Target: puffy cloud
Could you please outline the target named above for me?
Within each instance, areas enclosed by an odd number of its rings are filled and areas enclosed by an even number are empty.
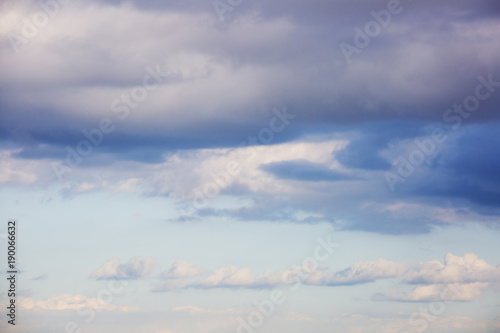
[[[200,279],[195,282],[193,286],[206,287],[228,287],[253,286],[256,281],[255,277],[248,268],[239,269],[234,265],[228,265],[217,269],[206,277]]]
[[[387,300],[400,301],[410,301],[420,302],[424,301],[428,302],[435,301],[441,301],[445,302],[456,301],[470,301],[478,299],[488,287],[488,283],[480,282],[476,282],[474,283],[470,283],[460,284],[456,283],[448,284],[440,284],[420,285],[408,292],[404,292],[400,290],[394,289],[391,290],[384,295],[375,295],[375,299],[379,298]]]
[[[460,257],[449,253],[445,257],[444,264],[436,260],[409,266],[406,274],[402,282],[409,284],[419,284],[410,291],[402,291],[401,288],[395,288],[384,294],[377,294],[374,299],[382,299],[400,301],[471,301],[479,298],[485,290],[492,289],[498,289],[500,281],[500,266],[494,266],[490,265],[471,252]]]
[[[397,263],[380,258],[372,261],[358,262],[346,269],[335,273],[329,276],[326,280],[328,284],[352,284],[370,282],[380,279],[393,278],[401,277],[407,269],[405,263]]]
[[[327,267],[315,266],[309,262],[305,262],[301,265],[281,270],[269,270],[259,274],[254,272],[249,268],[240,268],[232,264],[224,266],[208,272],[203,270],[196,264],[180,261],[176,261],[170,269],[160,275],[163,280],[156,283],[152,290],[156,292],[175,291],[191,288],[201,288],[205,289],[220,288],[275,288],[281,286],[289,286],[297,283],[328,287],[345,286],[368,283],[383,279],[397,279],[406,287],[416,284],[420,284],[410,290],[400,287],[395,287],[385,293],[380,293],[373,296],[373,300],[398,301],[406,302],[419,301],[471,301],[479,298],[485,290],[498,289],[500,282],[498,267],[489,265],[475,254],[466,254],[461,257],[448,253],[445,258],[445,264],[438,261],[432,261],[416,264],[408,264],[401,262],[395,262],[380,258],[374,260],[356,262],[351,266],[342,270],[330,272]]]
[[[184,288],[270,288],[298,283],[309,285],[345,285],[372,282],[379,279],[399,277],[404,273],[405,269],[404,264],[400,263],[395,263],[381,259],[373,261],[355,263],[353,266],[345,270],[332,273],[329,274],[326,267],[314,266],[312,263],[306,262],[301,265],[282,270],[273,271],[269,270],[259,274],[254,273],[248,268],[239,268],[235,265],[226,265],[195,279],[174,279],[160,282],[154,287],[153,291],[163,291],[176,290]]]
[[[123,263],[117,258],[112,258],[107,261],[99,268],[90,275],[91,278],[98,279],[138,279],[150,276],[159,266],[157,259],[148,257],[142,258],[131,258],[128,263]]]
[[[170,269],[161,273],[160,277],[165,279],[178,278],[189,278],[198,276],[202,275],[205,271],[202,267],[196,264],[180,260],[176,260],[172,265]]]
[[[405,282],[414,284],[437,283],[459,283],[482,282],[487,282],[500,281],[500,266],[493,266],[486,263],[483,259],[479,259],[477,255],[472,253],[465,254],[461,257],[448,253],[445,257],[443,265],[440,261],[432,261],[413,266],[405,278]]]

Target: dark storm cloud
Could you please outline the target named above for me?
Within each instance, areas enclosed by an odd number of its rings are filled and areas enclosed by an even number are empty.
[[[500,91],[494,91],[457,132],[464,133],[457,142],[449,142],[394,193],[389,192],[382,174],[392,167],[394,151],[416,137],[425,136],[427,125],[443,122],[444,111],[474,93],[480,75],[500,82],[500,42],[498,18],[500,7],[496,1],[401,1],[402,12],[392,16],[388,25],[346,62],[340,43],[355,45],[356,26],[362,30],[374,18],[372,13],[387,9],[388,1],[272,0],[243,1],[221,22],[211,1],[146,1],[96,0],[91,2],[75,1],[65,7],[32,39],[15,54],[6,35],[0,43],[0,145],[14,151],[9,157],[16,160],[65,160],[68,150],[87,138],[81,131],[96,129],[103,118],[111,118],[115,127],[78,168],[112,166],[118,170],[120,161],[136,161],[146,165],[164,163],[166,156],[185,150],[238,147],[269,124],[273,108],[285,105],[297,117],[268,144],[295,142],[318,135],[332,135],[348,141],[346,147],[331,156],[347,170],[345,174],[333,171],[316,162],[288,159],[264,164],[259,167],[280,182],[301,182],[304,191],[279,200],[257,193],[236,182],[232,185],[233,195],[260,197],[253,206],[234,210],[204,210],[199,215],[273,220],[315,221],[317,213],[326,221],[348,220],[347,228],[390,233],[422,233],[442,222],[422,212],[397,216],[385,207],[396,201],[437,207],[444,205],[497,215],[499,187],[498,121],[500,117]],[[162,79],[155,90],[129,110],[129,116],[122,120],[113,105],[124,108],[124,99],[143,83],[151,68],[161,67]],[[29,18],[38,5],[34,2],[25,16]],[[307,212],[311,217],[296,217],[298,211]],[[337,186],[341,180],[349,180],[349,186]],[[13,25],[11,30],[20,34],[20,27]]]
[[[391,167],[391,163],[381,155],[381,151],[389,148],[388,145],[402,140],[416,137],[423,133],[424,122],[384,122],[380,123],[364,124],[356,126],[356,131],[360,133],[361,137],[353,139],[345,148],[336,154],[337,160],[347,167],[371,170],[386,170]]]
[[[464,129],[463,135],[440,153],[429,167],[429,171],[419,185],[415,187],[415,193],[448,198],[455,198],[464,199],[472,203],[485,206],[500,208],[500,152],[499,148],[500,140],[500,123],[494,122],[489,124],[474,125]]]
[[[350,180],[352,177],[343,173],[329,169],[328,167],[324,165],[303,160],[293,160],[291,161],[275,162],[262,165],[260,168],[265,171],[283,179],[289,179],[303,181],[331,181]]]
[[[13,132],[20,128],[35,140],[49,141],[36,132],[60,131],[76,138],[85,123],[80,115],[94,106],[84,99],[76,112],[46,102],[66,93],[56,87],[72,86],[77,89],[127,88],[139,83],[146,65],[157,62],[165,56],[183,50],[215,59],[215,64],[235,70],[226,80],[231,83],[235,74],[246,66],[251,66],[264,75],[259,78],[262,89],[252,99],[237,101],[225,106],[226,97],[251,87],[243,85],[211,91],[208,97],[209,106],[189,105],[155,110],[155,117],[141,111],[141,122],[122,126],[113,134],[116,141],[135,135],[139,145],[142,138],[134,132],[147,132],[174,144],[163,149],[181,149],[191,147],[222,146],[237,146],[240,139],[230,133],[252,133],[245,123],[262,123],[265,117],[259,109],[268,109],[285,103],[299,113],[302,130],[288,136],[294,138],[301,133],[314,131],[316,125],[335,126],[363,121],[402,119],[439,120],[442,110],[470,93],[477,76],[499,72],[498,58],[500,47],[487,32],[499,7],[492,1],[456,1],[403,3],[404,9],[379,36],[375,37],[350,65],[346,63],[338,45],[342,41],[352,43],[355,25],[362,27],[371,19],[370,11],[386,9],[388,1],[335,1],[290,2],[270,1],[244,2],[233,10],[232,16],[242,19],[255,10],[260,18],[258,22],[236,20],[222,30],[217,28],[218,18],[211,3],[168,1],[135,1],[134,6],[152,16],[149,22],[126,26],[119,22],[114,25],[97,23],[93,30],[83,31],[92,42],[79,37],[56,39],[55,44],[46,46],[38,62],[30,59],[29,50],[7,68],[3,62],[2,129],[5,138],[17,141]],[[216,81],[214,68],[202,76],[191,78],[173,69],[171,74],[178,78],[164,85],[174,88],[181,84],[196,83],[204,79]],[[343,161],[354,166],[373,162],[375,168],[386,167],[385,162],[375,155],[356,162],[355,150],[360,147],[351,146],[353,155],[346,154]],[[495,94],[474,121],[498,118],[499,97]],[[178,14],[192,20],[184,21],[184,28],[176,31],[179,39],[164,30],[173,28],[161,16]],[[254,39],[253,34],[265,34],[266,29],[283,29],[283,33]],[[67,136],[59,136],[53,144],[65,145]],[[472,36],[464,32],[461,24],[470,24]],[[121,1],[96,1],[103,4],[124,5]],[[2,53],[8,59],[10,52],[8,44],[3,46]],[[109,101],[98,108],[107,110],[114,97],[110,97]],[[22,68],[23,61],[30,61],[29,68]],[[45,110],[35,117],[26,116],[38,113],[40,109]]]

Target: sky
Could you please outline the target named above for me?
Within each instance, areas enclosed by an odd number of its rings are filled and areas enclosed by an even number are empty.
[[[105,332],[198,333],[308,332],[383,333],[500,333],[500,39],[500,6],[497,1],[353,0],[142,0],[59,0],[21,1],[5,0],[0,5],[0,236],[2,281],[0,285],[0,332],[100,333]],[[17,220],[17,246],[16,325],[8,323],[7,221]]]

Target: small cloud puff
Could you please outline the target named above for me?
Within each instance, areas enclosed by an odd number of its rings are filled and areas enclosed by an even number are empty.
[[[90,275],[90,277],[98,280],[105,279],[138,279],[150,276],[159,266],[158,261],[154,258],[149,257],[141,258],[138,257],[130,259],[128,263],[121,263],[118,258],[113,258],[107,261],[99,268]]]

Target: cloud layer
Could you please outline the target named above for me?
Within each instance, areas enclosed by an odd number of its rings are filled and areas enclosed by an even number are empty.
[[[0,109],[0,183],[6,186],[57,186],[63,195],[77,195],[90,191],[132,191],[154,196],[167,196],[185,206],[194,196],[192,190],[211,186],[211,175],[219,175],[230,162],[237,161],[242,169],[215,191],[254,200],[253,211],[278,210],[278,214],[249,214],[255,220],[317,221],[314,216],[325,216],[324,221],[345,221],[345,228],[395,234],[428,232],[434,225],[471,220],[498,223],[500,184],[498,180],[498,118],[500,70],[497,59],[500,53],[496,2],[488,0],[403,3],[398,14],[362,47],[356,44],[357,33],[374,19],[373,14],[387,9],[387,1],[290,2],[284,7],[280,1],[254,1],[225,13],[222,21],[211,3],[95,1],[62,5],[34,36],[23,37],[26,23],[44,9],[34,2],[5,2],[1,16],[0,71]],[[420,153],[414,139],[424,142],[432,138],[433,128],[441,128],[447,139]],[[418,208],[414,215],[385,210],[396,199]],[[215,215],[249,219],[248,210],[220,211]],[[347,62],[340,43],[347,43],[359,49]],[[401,158],[417,161],[409,177],[400,175],[405,166]],[[445,205],[452,213],[445,220],[435,213]],[[192,221],[214,213],[208,210],[193,212]],[[291,117],[283,116],[284,106]]]
[[[384,279],[397,279],[400,283],[384,294],[373,295],[374,300],[407,301],[470,301],[479,298],[485,290],[498,290],[500,286],[500,266],[492,266],[472,253],[456,256],[449,252],[442,263],[436,260],[415,264],[408,264],[401,262],[394,262],[380,258],[374,260],[357,262],[345,269],[332,272],[326,267],[318,266],[306,261],[299,265],[287,269],[255,273],[249,268],[239,268],[235,265],[231,264],[209,271],[196,264],[180,260],[175,261],[171,267],[155,276],[158,280],[152,290],[158,292],[177,291],[192,288],[204,289],[223,288],[263,288],[268,289],[291,286],[300,284],[330,287],[355,285],[369,283]],[[95,279],[131,279],[154,278],[151,274],[159,266],[155,258],[136,258],[123,265],[116,259],[109,260],[90,276]]]

